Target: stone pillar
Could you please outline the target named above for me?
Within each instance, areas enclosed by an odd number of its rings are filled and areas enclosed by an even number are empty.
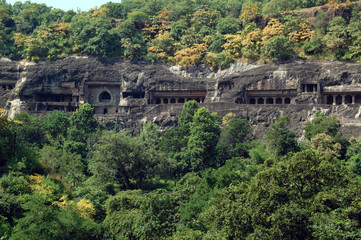
[[[336,105],[336,101],[337,95],[333,95],[333,104],[331,105]]]
[[[273,100],[273,104],[276,104],[276,99],[278,98],[274,97]]]
[[[282,103],[280,104],[284,105],[285,103],[285,97],[280,98],[282,99]]]
[[[327,95],[324,95],[323,98],[323,104],[327,104]]]
[[[342,95],[342,105],[345,105],[345,95]]]
[[[263,104],[267,104],[266,103],[267,98],[263,98]]]
[[[355,100],[356,96],[354,95],[352,95],[352,104],[354,105],[355,104]]]
[[[163,104],[164,104],[163,98],[160,98],[160,103]]]

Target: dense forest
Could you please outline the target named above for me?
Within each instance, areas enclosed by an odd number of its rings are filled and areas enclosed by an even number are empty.
[[[108,3],[85,12],[65,11],[42,4],[18,2],[12,5],[0,0],[0,56],[12,59],[25,59],[36,61],[48,59],[52,60],[66,57],[72,55],[103,56],[183,65],[187,67],[197,64],[207,64],[213,69],[227,67],[231,62],[238,61],[265,62],[292,59],[361,60],[360,38],[361,34],[360,3],[341,0],[179,0],[124,0],[119,3]]]
[[[196,101],[187,101],[177,119],[177,125],[167,129],[161,129],[153,123],[145,123],[140,133],[136,135],[126,132],[120,124],[110,129],[96,122],[91,104],[81,105],[71,116],[56,110],[42,118],[23,112],[10,119],[0,107],[0,239],[171,239],[175,240],[196,239],[359,239],[361,235],[361,140],[344,136],[340,133],[341,122],[334,117],[318,113],[304,125],[304,138],[289,130],[290,116],[281,116],[270,125],[263,139],[255,139],[250,122],[231,113],[222,117],[201,106]],[[361,57],[361,4],[356,2],[329,0],[124,0],[120,3],[108,3],[85,12],[66,11],[30,2],[9,4],[4,0],[0,0],[0,56],[16,60],[24,59],[33,61],[61,59],[71,55],[122,58],[131,60],[177,64],[187,67],[198,64],[207,64],[212,68],[224,68],[234,61],[266,62],[292,59],[337,60],[359,61]]]
[[[110,130],[99,124],[94,118],[94,109],[88,104],[81,105],[71,116],[57,110],[41,119],[27,113],[20,113],[10,120],[1,109],[0,123],[0,239],[223,239],[358,239],[361,234],[361,140],[341,136],[339,119],[318,112],[304,127],[306,137],[302,140],[297,139],[296,134],[288,129],[290,118],[284,115],[273,122],[261,141],[256,141],[252,135],[252,127],[247,119],[236,118],[232,112],[222,118],[193,101],[187,101],[178,117],[177,126],[162,131],[154,123],[145,123],[139,135],[129,135],[119,124]]]

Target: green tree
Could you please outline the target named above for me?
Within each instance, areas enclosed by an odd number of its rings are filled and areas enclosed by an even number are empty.
[[[283,60],[288,59],[294,55],[293,48],[292,50],[291,42],[284,36],[275,36],[273,37],[272,37],[266,41],[263,47],[263,51],[266,57],[270,58],[272,60]]]
[[[218,142],[217,147],[219,154],[221,164],[225,162],[225,160],[230,159],[233,157],[248,157],[248,148],[252,135],[252,128],[247,120],[245,119],[234,118],[229,121],[223,128]]]
[[[69,153],[64,150],[60,149],[55,149],[57,148],[47,145],[40,150],[40,157],[42,162],[45,166],[48,174],[55,175],[60,175],[64,179],[66,183],[73,187],[77,186],[80,183],[85,180],[85,168],[84,164],[81,160],[81,156],[77,154],[73,153]]]
[[[99,125],[95,119],[94,116],[94,108],[88,103],[82,105],[74,112],[70,118],[70,126],[68,129],[68,135],[70,139],[79,142],[86,142],[87,139],[91,133],[94,133]]]
[[[290,152],[295,152],[299,150],[299,147],[296,139],[296,135],[295,133],[288,130],[287,128],[290,122],[290,117],[286,115],[286,116],[279,117],[275,123],[271,124],[265,136],[267,142],[268,148],[272,150],[278,156],[282,156]]]
[[[26,202],[22,206],[26,211],[23,218],[20,219],[14,229],[10,239],[89,239],[96,239],[98,228],[97,224],[90,219],[82,216],[74,207],[70,206],[58,207],[51,204],[37,194],[29,195]]]
[[[94,108],[88,103],[82,105],[74,112],[70,118],[70,125],[67,131],[67,139],[64,143],[64,149],[69,152],[74,153],[80,154],[84,159],[88,150],[87,147],[87,141],[90,136],[95,133],[99,126],[98,122],[94,119]]]
[[[348,40],[347,25],[345,20],[341,17],[334,17],[336,18],[332,19],[327,28],[327,32],[325,36],[324,37],[325,44],[326,46],[330,51],[335,53],[335,57],[339,59],[344,56],[345,50],[348,44]]]
[[[65,138],[67,133],[67,129],[69,126],[69,119],[66,113],[56,110],[46,116],[42,121],[43,121],[44,128],[47,133],[54,139],[57,139],[62,137]]]
[[[13,129],[16,134],[16,141],[18,144],[30,147],[42,147],[47,141],[43,125],[41,121],[37,116],[24,112],[17,114],[14,117],[14,121],[16,121],[20,123],[15,125],[14,124]]]
[[[13,131],[11,127],[14,122],[4,114],[4,110],[0,107],[0,166],[3,167],[10,159],[14,157],[16,148],[15,136]]]
[[[178,116],[178,125],[175,129],[169,130],[165,132],[161,139],[160,148],[165,152],[180,152],[182,148],[186,147],[188,140],[190,132],[190,124],[192,123],[195,112],[199,109],[199,105],[196,101],[192,100],[193,101],[187,101],[184,105],[182,111]]]
[[[188,156],[190,171],[197,171],[202,170],[208,167],[213,167],[219,165],[216,161],[216,146],[219,138],[220,132],[220,120],[219,116],[215,113],[210,113],[206,108],[202,107],[197,110],[194,115],[192,123],[190,125],[190,134],[189,139],[187,145],[186,155]]]
[[[159,126],[154,123],[150,122],[143,124],[143,128],[139,136],[140,140],[143,141],[146,146],[156,148],[158,145],[160,140],[161,134],[159,127]]]
[[[191,101],[187,101],[184,105],[182,111],[178,116],[178,121],[180,126],[188,126],[188,128],[192,121],[193,123],[193,119],[195,112],[199,109],[199,105],[196,101],[192,100]]]
[[[69,29],[71,38],[74,42],[73,51],[77,53],[93,55],[102,56],[120,56],[120,53],[118,49],[120,49],[120,42],[115,32],[111,31],[112,27],[111,20],[104,17],[94,18],[87,14],[79,14],[74,16]]]
[[[309,139],[313,138],[315,136],[320,133],[324,133],[332,137],[335,137],[338,133],[341,126],[340,122],[336,117],[328,116],[327,116],[323,113],[321,113],[317,112],[313,120],[306,122],[304,129],[305,131],[305,137]]]
[[[131,183],[134,180],[136,188],[141,188],[147,180],[151,178],[153,174],[152,169],[158,161],[156,152],[151,148],[147,148],[145,144],[137,138],[128,135],[124,133],[109,132],[105,131],[102,136],[96,144],[95,147],[94,157],[90,160],[89,167],[92,174],[103,184],[108,182],[116,184],[123,184],[125,189],[129,189],[133,187]]]
[[[312,38],[311,37],[310,41],[306,41],[302,47],[304,52],[309,55],[312,55],[321,53],[322,51],[323,44],[322,39],[320,36],[317,36]]]
[[[224,18],[222,18],[219,20],[216,28],[219,33],[224,34],[233,34],[238,33],[236,32],[240,30],[240,22],[237,18],[233,18],[228,16]]]
[[[51,8],[47,6],[45,5],[47,4],[40,4],[27,2],[18,7],[17,5],[17,9],[20,10],[18,14],[14,17],[18,31],[27,34],[31,34],[36,28],[37,27],[41,25],[44,20],[44,16],[50,12]]]
[[[353,211],[358,217],[359,211],[355,209],[348,209],[350,202],[356,200],[353,196],[357,195],[357,189],[349,177],[349,172],[344,167],[339,165],[336,158],[325,157],[322,153],[310,149],[300,152],[291,154],[280,159],[269,160],[260,168],[258,174],[250,181],[249,185],[242,185],[234,186],[224,189],[214,200],[214,207],[209,208],[205,215],[211,223],[209,230],[226,233],[228,238],[247,239],[311,239],[315,236],[322,239],[330,239],[322,227],[322,222],[316,219],[323,215],[332,217],[333,213]],[[332,221],[331,225],[326,225],[334,231],[344,223],[347,229],[344,233],[354,235],[357,231],[355,218],[350,216],[343,218],[339,217]]]
[[[116,195],[109,198],[106,203],[107,216],[102,224],[105,228],[110,237],[114,238],[121,236],[127,239],[167,238],[168,238],[175,232],[178,215],[177,210],[178,205],[177,198],[174,193],[169,193],[160,190],[145,194],[138,190],[134,190],[132,191],[124,191],[120,192]]]

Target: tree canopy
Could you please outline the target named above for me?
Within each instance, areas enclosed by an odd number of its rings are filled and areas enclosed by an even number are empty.
[[[2,0],[0,7],[0,56],[15,59],[26,59],[36,61],[48,59],[53,60],[73,55],[103,56],[177,64],[187,67],[198,64],[207,64],[213,68],[225,68],[234,60],[253,61],[281,61],[293,58],[317,59],[360,60],[359,34],[360,30],[359,6],[348,1],[328,1],[324,0],[310,1],[269,1],[264,0],[256,1],[210,0],[199,2],[162,0],[162,1],[129,0],[118,3],[110,2],[83,12],[65,11],[42,4],[28,2],[9,4]],[[299,10],[312,7],[326,5],[318,10],[314,19],[309,17],[312,9]]]
[[[232,112],[221,117],[193,101],[187,101],[178,117],[178,124],[165,130],[152,123],[145,123],[140,133],[132,135],[118,128],[108,130],[94,119],[93,108],[88,104],[81,105],[70,117],[57,110],[42,119],[23,112],[10,119],[0,108],[0,172],[0,232],[3,239],[115,239],[120,236],[125,239],[241,239],[354,239],[360,236],[361,202],[360,182],[361,174],[361,140],[353,138],[347,139],[339,133],[340,123],[335,117],[318,114],[310,121],[305,124],[305,133],[308,137],[301,142],[296,141],[296,134],[288,129],[291,119],[288,115],[280,117],[270,126],[263,139],[254,140],[252,122],[239,118]]]

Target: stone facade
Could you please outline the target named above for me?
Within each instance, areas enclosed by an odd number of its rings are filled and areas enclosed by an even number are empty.
[[[340,115],[344,124],[344,130],[354,126],[357,130],[350,130],[353,134],[361,132],[361,126],[355,119],[360,118],[361,100],[361,64],[309,62],[299,62],[263,65],[235,64],[223,71],[213,72],[206,68],[176,69],[157,64],[134,63],[108,59],[71,57],[66,59],[53,62],[29,63],[0,60],[0,105],[6,109],[9,115],[22,111],[43,115],[54,110],[72,112],[81,104],[88,102],[94,107],[97,118],[101,121],[108,124],[120,123],[124,128],[137,129],[146,121],[155,122],[166,128],[176,123],[176,116],[181,110],[184,103],[190,100],[195,100],[212,111],[222,114],[232,112],[241,117],[248,118],[255,127],[255,134],[261,136],[270,123],[283,114],[289,114],[295,122],[304,122],[310,119],[316,111],[322,111],[329,114]],[[302,133],[302,124],[296,124],[292,127],[301,137]]]

